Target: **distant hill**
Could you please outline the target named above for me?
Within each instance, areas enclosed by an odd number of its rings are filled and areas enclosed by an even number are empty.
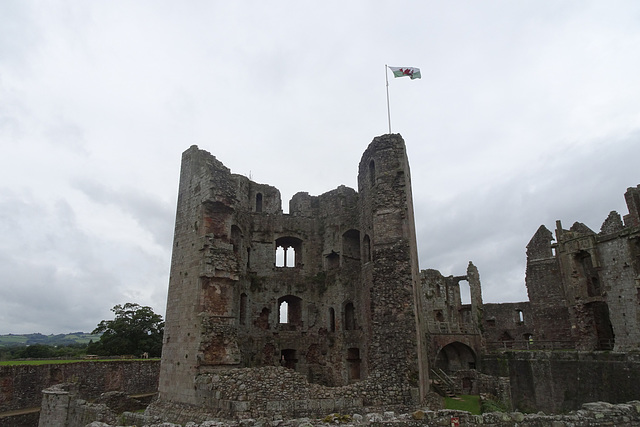
[[[93,340],[94,342],[99,340],[100,336],[99,334],[93,335],[89,333],[79,332],[74,332],[69,334],[45,335],[39,333],[29,334],[12,334],[0,335],[0,347],[18,346],[38,344],[42,344],[56,346],[74,344],[86,344]]]

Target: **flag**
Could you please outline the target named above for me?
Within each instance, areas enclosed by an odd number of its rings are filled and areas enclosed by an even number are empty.
[[[399,77],[408,76],[412,79],[417,79],[421,78],[420,70],[419,68],[407,67],[389,67],[387,68],[391,69],[395,77]]]

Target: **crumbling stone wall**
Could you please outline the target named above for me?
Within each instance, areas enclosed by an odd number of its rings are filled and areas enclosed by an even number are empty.
[[[359,165],[358,191],[343,186],[317,197],[298,192],[290,202],[288,215],[281,211],[279,190],[233,173],[209,153],[194,146],[183,153],[159,389],[158,412],[176,403],[224,411],[227,399],[217,392],[225,388],[222,371],[283,365],[302,375],[306,382],[325,387],[348,387],[363,394],[354,397],[364,404],[409,404],[428,392],[427,358],[421,357],[426,348],[420,334],[422,310],[417,301],[418,271],[410,177],[404,142],[398,134],[376,137],[366,150]],[[308,399],[322,399],[325,393],[315,387]],[[230,411],[240,413],[244,403]]]
[[[519,351],[499,354],[488,354],[483,356],[482,367],[483,373],[498,377],[510,377],[512,407],[528,412],[543,411],[547,413],[559,413],[579,409],[584,402],[606,401],[612,403],[622,403],[636,398],[640,391],[640,355],[632,353],[545,351]]]
[[[128,394],[154,393],[157,389],[159,370],[159,361],[140,361],[85,362],[58,364],[36,365],[20,365],[0,366],[0,413],[37,407],[41,404],[42,390],[56,384],[70,382],[76,383],[80,391],[85,398],[94,398],[107,391],[122,391]]]
[[[87,399],[94,399],[102,393],[110,391],[121,391],[131,395],[153,393],[157,392],[160,362],[152,360],[141,361],[121,360],[123,361],[101,362],[90,361],[73,363],[34,365],[20,365],[0,366],[0,426],[33,426],[38,424],[38,413],[34,410],[41,407],[42,397],[42,390],[46,389],[60,383],[74,383],[79,392]],[[29,414],[23,412],[35,411]]]
[[[552,245],[553,235],[544,226],[540,227],[527,246],[527,270],[526,283],[533,312],[534,340],[546,340],[569,343],[568,347],[583,350],[600,350],[633,351],[640,348],[640,220],[638,216],[640,186],[627,189],[625,196],[629,212],[622,220],[617,212],[611,212],[598,233],[579,222],[574,223],[570,229],[564,229],[560,221],[556,223],[556,243]]]
[[[520,302],[518,303],[487,303],[483,305],[484,310],[483,335],[486,340],[486,347],[488,351],[503,350],[519,350],[528,349],[535,346],[535,349],[542,349],[553,348],[554,343],[551,341],[543,341],[538,339],[534,339],[535,333],[535,319],[532,308],[531,303],[527,302]]]
[[[482,321],[484,314],[479,273],[473,263],[469,262],[466,276],[443,276],[439,271],[431,269],[421,271],[421,297],[426,311],[425,316],[429,340],[429,346],[428,357],[430,366],[443,370],[449,373],[459,370],[475,369],[478,362],[478,356],[484,351],[484,340],[482,334]],[[470,289],[471,300],[469,304],[462,304],[460,286],[462,281],[467,281]]]
[[[552,234],[545,226],[540,226],[528,244],[527,249],[526,284],[531,307],[525,315],[531,319],[533,328],[533,340],[554,343],[555,348],[574,348],[569,318],[566,293],[563,285],[560,262],[554,254],[551,242],[553,238]]]
[[[124,420],[120,415],[126,411],[138,411],[146,406],[122,392],[107,392],[102,394],[93,402],[82,399],[76,384],[64,383],[52,386],[42,391],[42,406],[38,426],[43,427],[84,427],[94,422],[104,426],[104,423],[114,425]]]
[[[332,423],[346,426],[365,426],[378,427],[385,426],[404,427],[461,425],[466,426],[515,427],[540,427],[555,426],[587,427],[600,426],[635,427],[640,424],[640,401],[631,401],[623,404],[611,404],[604,402],[595,402],[584,404],[579,410],[559,415],[547,415],[543,413],[527,414],[520,412],[497,413],[497,412],[473,415],[468,412],[456,410],[436,410],[420,409],[410,412],[378,411],[363,413],[343,414],[333,413],[321,418],[301,418],[285,420],[279,419],[246,419],[235,421],[231,420],[211,420],[189,423],[189,427],[248,427],[257,426],[306,427],[322,427]],[[120,416],[118,424],[139,425],[154,427],[179,427],[179,425],[164,422],[139,414],[127,412]],[[115,424],[94,423],[103,427],[114,426]],[[86,402],[77,402],[78,407],[87,406]],[[66,427],[81,427],[83,424],[70,425]]]

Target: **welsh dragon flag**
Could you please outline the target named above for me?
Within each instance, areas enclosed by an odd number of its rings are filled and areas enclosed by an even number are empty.
[[[391,69],[395,77],[401,77],[408,76],[412,79],[417,79],[421,78],[420,69],[411,67],[393,67],[389,66],[388,68]]]

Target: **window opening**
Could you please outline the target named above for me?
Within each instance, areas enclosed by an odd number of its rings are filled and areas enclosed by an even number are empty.
[[[288,267],[294,267],[296,264],[295,256],[295,252],[294,248],[290,246],[291,247],[285,248],[286,259],[285,257],[285,266]]]
[[[284,247],[280,246],[276,248],[276,264],[275,262],[276,267],[284,267],[285,265],[285,252]]]
[[[344,329],[347,330],[356,330],[355,309],[353,303],[350,302],[345,305],[345,322]]]
[[[262,212],[263,196],[261,193],[257,193],[256,196],[256,212],[258,212],[258,213]]]
[[[329,328],[331,332],[335,332],[335,311],[333,308],[329,308]]]
[[[360,241],[360,232],[354,229],[350,229],[342,235],[342,256],[345,261],[350,260],[355,260],[359,261],[361,256]]]
[[[296,365],[297,361],[296,354],[296,349],[282,349],[281,354],[280,361],[281,365],[287,368],[295,370]]]
[[[591,254],[585,251],[581,251],[575,255],[576,262],[579,268],[582,279],[586,284],[587,292],[589,297],[600,296],[602,293],[597,272],[593,265]]]
[[[468,282],[466,281],[461,281],[460,283],[459,281],[460,296],[461,304],[471,304],[471,299],[470,286]]]
[[[326,270],[331,270],[338,269],[340,265],[340,258],[338,254],[336,252],[332,251],[332,252],[328,254],[325,258],[326,262]]]
[[[233,253],[238,254],[240,249],[242,245],[242,233],[241,229],[237,226],[236,225],[232,225],[231,230],[231,241],[233,248]]]
[[[246,294],[242,293],[240,297],[240,305],[239,316],[240,314],[239,322],[242,326],[246,324],[246,316],[247,300],[247,296]]]
[[[295,330],[302,326],[302,299],[292,295],[288,295],[280,298],[278,301],[278,305],[279,309],[278,314],[279,323],[284,330]]]
[[[284,324],[289,323],[288,312],[288,302],[286,301],[282,301],[279,306],[279,323],[280,323]]]
[[[524,318],[523,311],[519,309],[516,310],[517,314],[517,320],[519,324],[524,324]]]
[[[359,380],[361,376],[360,365],[361,365],[361,361],[359,352],[359,348],[349,348],[347,355],[347,360],[349,367],[349,380]]]
[[[368,235],[365,235],[363,240],[363,244],[364,256],[365,262],[370,262],[371,260],[371,248],[370,239]]]
[[[302,240],[294,237],[281,237],[275,241],[276,251],[275,267],[292,267],[301,266]]]

